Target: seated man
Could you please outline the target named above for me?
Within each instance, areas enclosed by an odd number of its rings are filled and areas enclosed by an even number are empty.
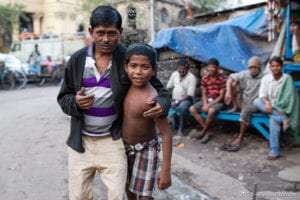
[[[207,132],[215,114],[219,111],[224,108],[223,98],[225,93],[226,85],[226,79],[223,75],[218,72],[219,64],[218,60],[214,58],[208,59],[207,68],[208,74],[203,76],[201,82],[201,87],[202,101],[196,103],[189,108],[189,109],[193,116],[196,120],[203,128],[200,133],[194,132],[189,135],[190,139],[191,138],[201,139],[200,143],[206,143],[210,140],[211,133],[207,133]],[[207,119],[204,121],[200,115],[200,111],[201,112],[209,113]]]
[[[47,72],[50,73],[52,72],[55,66],[55,64],[52,60],[51,56],[47,56],[47,60],[43,62],[43,65],[47,67]]]
[[[196,77],[190,72],[189,71],[189,65],[187,61],[183,60],[181,60],[178,65],[177,71],[173,72],[167,84],[167,89],[172,89],[172,102],[171,106],[177,111],[179,112],[179,122],[177,134],[178,136],[182,136],[182,134],[184,126],[184,119],[185,119],[188,112],[189,107],[193,102],[193,98],[195,93],[196,83]],[[175,115],[171,115],[173,116],[169,116],[173,122],[172,122],[174,127],[175,123]]]
[[[237,111],[240,106],[241,111],[240,116],[240,131],[238,137],[230,144],[224,144],[219,150],[231,151],[231,152],[239,150],[248,124],[249,126],[251,115],[259,110],[253,105],[253,101],[258,97],[258,92],[262,76],[260,59],[256,56],[254,56],[249,59],[248,64],[248,69],[240,72],[231,74],[227,81],[226,86],[226,90],[224,102],[228,105],[232,102],[233,108],[228,112],[233,112]],[[236,93],[238,89],[240,96],[241,102],[241,106],[238,105],[238,99]]]
[[[282,73],[283,62],[280,57],[273,56],[270,61],[270,69],[272,73],[266,75],[262,78],[261,83],[259,90],[259,94],[258,98],[254,100],[254,104],[260,111],[265,113],[269,115],[270,119],[270,125],[269,154],[267,159],[272,160],[278,159],[280,156],[280,147],[279,142],[281,130],[284,132],[289,129],[295,140],[298,136],[298,114],[299,108],[298,95],[295,89],[293,78],[288,74]]]

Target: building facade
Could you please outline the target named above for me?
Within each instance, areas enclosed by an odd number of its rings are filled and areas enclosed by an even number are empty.
[[[6,4],[10,3],[12,4],[16,3],[24,5],[26,14],[29,20],[29,22],[21,21],[20,27],[15,27],[15,30],[18,34],[26,32],[30,32],[38,34],[51,34],[72,33],[76,32],[81,25],[82,20],[82,15],[78,15],[78,11],[79,7],[77,1],[73,0],[24,0],[20,1],[16,0],[1,0],[1,4]]]
[[[23,1],[15,0],[1,0],[0,4],[4,5],[10,3],[12,4],[17,3],[25,6],[25,11],[29,21],[21,21],[19,27],[16,27],[13,35],[12,40],[20,39],[20,34],[29,33],[33,33],[36,35],[56,35],[68,33],[87,32],[89,25],[89,17],[90,13],[82,11],[81,6],[81,1],[71,0],[21,0]],[[135,24],[137,29],[142,30],[146,33],[145,38],[146,42],[150,40],[150,4],[148,0],[138,0],[129,4],[127,1],[119,1],[113,5],[115,6],[121,14],[123,18],[123,26],[125,30],[132,28],[128,18],[128,8],[133,6],[136,10],[136,15]],[[178,25],[177,21],[180,13],[184,8],[183,4],[176,0],[156,0],[154,4],[154,23],[155,33],[162,29]]]

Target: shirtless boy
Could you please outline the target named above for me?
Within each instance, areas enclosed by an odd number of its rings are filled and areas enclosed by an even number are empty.
[[[124,139],[128,160],[128,177],[126,189],[128,200],[132,200],[136,199],[143,200],[147,200],[154,199],[153,194],[154,196],[155,185],[159,189],[167,189],[171,184],[171,174],[170,170],[171,166],[172,144],[172,139],[170,127],[167,118],[145,118],[142,113],[149,109],[149,105],[145,104],[146,101],[152,99],[157,96],[157,92],[149,82],[152,76],[154,76],[156,69],[156,52],[151,46],[144,44],[133,44],[128,48],[127,52],[125,69],[132,84],[128,91],[124,100],[123,109],[124,107],[124,116],[122,128],[123,139]],[[156,130],[156,126],[162,138],[162,162],[160,167],[159,158],[160,145],[158,141],[158,134]]]

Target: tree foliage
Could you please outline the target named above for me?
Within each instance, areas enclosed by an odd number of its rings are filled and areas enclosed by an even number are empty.
[[[23,4],[17,4],[19,3],[12,4],[10,3],[6,5],[0,5],[0,33],[6,31],[7,31],[11,34],[14,26],[18,27],[19,25],[19,19],[21,18],[25,20],[26,21],[28,20],[27,16],[26,16],[24,11],[25,7]]]
[[[199,6],[199,12],[202,13],[208,13],[216,10],[216,8],[219,8],[222,2],[226,2],[223,0],[193,0],[192,2]]]

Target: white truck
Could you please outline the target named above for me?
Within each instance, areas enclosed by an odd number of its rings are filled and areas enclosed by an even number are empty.
[[[42,57],[42,61],[44,61],[48,58],[46,57],[50,55],[53,61],[58,64],[62,64],[63,60],[66,56],[70,56],[72,54],[77,50],[85,46],[89,43],[89,39],[83,34],[60,34],[62,35],[48,36],[43,36],[32,38],[32,37],[24,39],[24,37],[18,41],[13,42],[12,47],[10,53],[14,55],[19,59],[20,59],[22,63],[26,63],[28,60],[30,54],[34,49],[35,44],[38,44],[38,48],[40,52]]]

